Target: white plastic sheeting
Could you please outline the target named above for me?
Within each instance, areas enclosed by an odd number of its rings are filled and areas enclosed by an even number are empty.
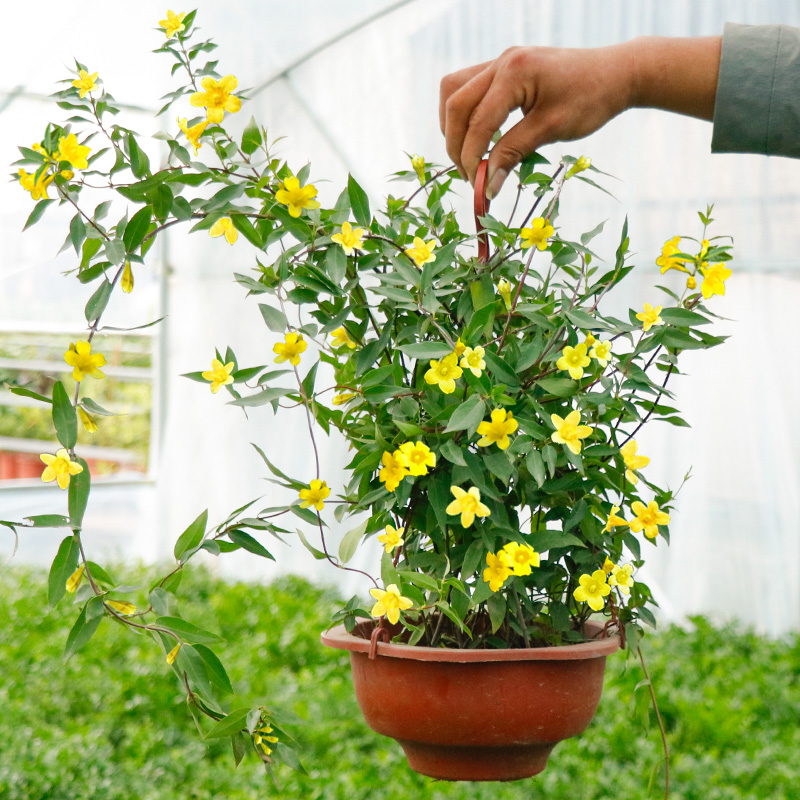
[[[620,202],[582,186],[566,189],[561,224],[577,235],[607,218],[606,232],[595,242],[599,253],[612,254],[626,213],[638,266],[618,304],[634,306],[655,301],[654,284],[680,278],[659,275],[654,262],[666,237],[700,234],[695,211],[715,202],[715,232],[734,234],[736,257],[726,297],[713,299],[711,307],[732,320],[720,326],[732,339],[719,350],[686,356],[688,377],[671,382],[692,429],[657,428],[637,437],[641,452],[652,457],[648,473],[676,487],[691,468],[672,521],[672,547],[649,548],[646,575],[670,619],[701,612],[722,620],[737,617],[773,635],[800,627],[800,428],[795,411],[800,405],[795,319],[800,300],[799,163],[788,159],[709,154],[710,124],[648,110],[630,111],[582,142],[545,148],[548,157],[585,154],[620,180],[609,186]],[[725,21],[800,24],[800,6],[785,0],[741,1],[574,0],[355,2],[244,0],[222,4],[201,0],[197,20],[219,43],[220,72],[236,74],[242,86],[263,87],[228,125],[239,130],[252,113],[276,136],[289,136],[277,147],[296,169],[310,159],[323,202],[333,202],[350,170],[377,200],[399,186],[385,183],[388,173],[407,166],[406,152],[446,163],[438,123],[438,81],[444,73],[494,57],[509,45],[601,46],[641,35],[719,35]],[[257,408],[249,420],[199,385],[174,376],[206,367],[215,347],[233,346],[242,364],[269,363],[276,336],[265,329],[256,306],[231,279],[232,270],[247,272],[255,255],[242,240],[235,246],[176,231],[169,239],[167,258],[164,393],[166,408],[161,449],[155,456],[154,485],[96,487],[87,522],[90,538],[110,555],[151,559],[168,557],[177,534],[206,506],[215,521],[256,495],[277,496],[248,440],[257,441],[284,470],[306,480],[314,476],[304,419],[276,423],[269,412]],[[153,107],[154,97],[170,90],[167,58],[148,55],[163,35],[151,30],[166,10],[162,3],[142,2],[118,11],[112,3],[86,2],[79,17],[36,29],[35,54],[20,39],[28,13],[18,4],[5,12],[0,90],[19,88],[25,99],[3,99],[0,151],[8,162],[14,158],[13,144],[34,141],[47,118],[60,118],[31,95],[48,93],[73,54],[97,71],[118,100]],[[39,233],[18,236],[27,211],[16,185],[0,186],[1,229],[0,309],[6,319],[35,319],[60,312],[69,281],[56,282],[51,257],[62,241]],[[64,499],[56,490],[0,490],[0,512],[3,516],[55,509]],[[278,544],[282,569],[339,582],[344,589],[364,592],[364,582],[323,569],[296,544],[290,552]],[[225,574],[267,578],[279,568],[234,554],[218,561]],[[324,475],[333,487],[347,456],[340,441],[323,451]],[[156,279],[138,302],[139,323],[159,309]],[[146,114],[133,114],[130,125],[144,132],[158,127]],[[115,19],[125,33],[99,39],[98,31]],[[374,540],[361,555],[361,564],[375,564],[379,548]],[[51,18],[61,3],[38,3],[37,18]],[[36,561],[47,548],[26,546],[19,556]],[[511,199],[501,195],[492,210],[501,216]],[[35,286],[44,306],[28,301]],[[52,498],[52,509],[42,509],[38,497]],[[174,129],[173,115],[158,122]]]

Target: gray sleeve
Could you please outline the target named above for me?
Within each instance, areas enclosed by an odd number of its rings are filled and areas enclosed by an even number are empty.
[[[753,153],[794,157],[800,157],[800,29],[783,25],[755,26],[726,23],[722,43],[722,52],[715,106],[711,150],[716,153]]]

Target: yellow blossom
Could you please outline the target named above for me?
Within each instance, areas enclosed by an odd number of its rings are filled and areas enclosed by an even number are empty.
[[[573,592],[574,598],[580,602],[587,602],[592,609],[596,611],[602,610],[604,603],[603,598],[610,594],[611,589],[606,580],[606,574],[602,569],[594,571],[591,575],[585,574],[579,577],[579,587]]]
[[[565,180],[589,168],[591,164],[591,158],[585,156],[581,156],[576,160],[574,164],[567,172],[565,176]]]
[[[335,348],[346,346],[351,350],[356,348],[356,343],[350,336],[344,326],[341,326],[331,332],[332,341],[331,345]]]
[[[289,213],[292,217],[299,217],[303,209],[315,209],[320,207],[320,203],[313,199],[317,194],[317,188],[312,184],[308,184],[300,188],[298,177],[290,176],[283,181],[275,194],[276,201],[288,207]]]
[[[356,393],[350,392],[345,393],[341,393],[334,396],[332,402],[334,406],[343,405],[345,404],[355,397],[356,397]]]
[[[318,511],[324,510],[324,501],[330,494],[330,489],[325,482],[318,479],[314,479],[309,483],[309,488],[300,490],[299,496],[302,501],[299,506],[302,508],[308,508],[312,506]]]
[[[488,552],[486,557],[487,565],[483,572],[483,578],[484,582],[489,583],[490,589],[494,592],[498,591],[502,586],[505,581],[512,573],[512,567],[509,556],[506,552],[501,550],[497,555]]]
[[[713,264],[709,266],[701,266],[700,271],[704,278],[701,288],[702,295],[705,299],[709,299],[713,294],[725,295],[725,288],[724,281],[731,277],[732,271],[723,264]]]
[[[636,314],[636,319],[640,320],[643,324],[643,329],[646,333],[654,325],[661,324],[663,321],[659,315],[662,309],[661,305],[654,307],[647,303],[645,303],[643,312]]]
[[[620,449],[620,453],[622,454],[626,468],[626,480],[633,485],[638,484],[638,478],[635,472],[647,466],[650,462],[650,458],[645,456],[637,455],[638,444],[633,439],[624,444]]]
[[[404,453],[398,449],[391,453],[387,451],[384,452],[381,459],[383,466],[379,471],[379,481],[384,482],[387,491],[393,492],[404,478],[409,474],[408,461]]]
[[[617,586],[623,594],[628,595],[630,592],[630,588],[633,584],[632,575],[633,567],[629,564],[621,566],[614,566],[611,574],[608,579],[608,583],[612,586]]]
[[[653,539],[658,535],[658,525],[667,525],[670,521],[670,515],[665,512],[660,511],[659,507],[655,501],[650,501],[646,508],[641,501],[636,501],[631,504],[631,510],[636,517],[630,523],[630,530],[635,533],[643,530],[647,537]]]
[[[208,119],[202,121],[192,126],[188,125],[187,117],[182,118],[178,117],[177,120],[179,127],[186,137],[189,144],[193,146],[195,155],[197,155],[199,150],[203,144],[199,141],[209,123]]]
[[[477,445],[483,447],[496,443],[499,449],[504,450],[508,448],[510,444],[509,435],[515,432],[518,427],[518,422],[513,417],[513,413],[504,409],[493,409],[489,421],[484,420],[478,425],[477,432],[482,438],[478,440]]]
[[[429,466],[432,469],[436,464],[436,456],[424,442],[405,442],[399,447],[400,451],[405,457],[407,461],[409,474],[413,476],[427,475]]]
[[[210,236],[216,238],[224,235],[227,242],[232,245],[238,240],[238,232],[233,223],[231,217],[222,217],[213,224],[209,230]]]
[[[36,152],[48,159],[52,158],[51,154],[39,143],[37,142],[31,145],[31,149]]]
[[[278,737],[274,735],[274,730],[271,726],[267,724],[255,730],[253,734],[253,739],[256,746],[260,748],[265,755],[270,755],[273,749],[269,747],[269,744],[274,744],[278,742]]]
[[[78,415],[85,430],[89,433],[94,433],[99,429],[95,421],[82,407],[78,406]]]
[[[551,420],[557,431],[552,435],[552,440],[557,443],[565,444],[574,454],[580,454],[582,443],[580,440],[589,436],[592,432],[591,427],[580,424],[580,414],[579,410],[575,409],[568,414],[566,418],[562,418],[555,414],[551,414]]]
[[[106,604],[121,614],[126,615],[133,615],[136,611],[136,607],[135,605],[125,601],[107,600]]]
[[[684,265],[688,259],[676,255],[680,250],[680,237],[676,236],[666,242],[663,246],[661,256],[656,259],[656,263],[661,269],[661,273],[663,274],[670,269],[675,269],[685,272],[689,272]]]
[[[44,171],[36,181],[35,174],[29,174],[24,169],[20,168],[18,172],[20,184],[24,190],[30,192],[33,200],[48,199],[47,188],[52,181],[54,176],[48,175]]]
[[[352,255],[355,249],[360,249],[363,245],[363,237],[366,231],[361,228],[355,228],[354,230],[348,220],[342,223],[341,231],[331,236],[332,241],[341,245],[346,255]]]
[[[288,360],[291,365],[296,366],[300,363],[300,354],[304,352],[307,348],[307,343],[303,338],[302,334],[294,331],[285,333],[285,341],[282,343],[276,343],[273,347],[273,352],[277,354],[274,360],[277,363],[282,363]]]
[[[709,240],[705,239],[701,243],[701,249],[698,255],[698,259],[700,260],[704,259],[708,252],[710,245]]]
[[[177,657],[181,647],[181,643],[176,644],[166,656],[166,660],[169,665],[172,665],[175,661]]]
[[[404,542],[401,529],[397,529],[390,525],[385,526],[385,533],[380,535],[377,537],[378,541],[384,544],[385,552],[389,553],[394,549],[401,546]]]
[[[490,509],[481,502],[480,493],[477,487],[471,487],[467,492],[456,486],[451,486],[451,492],[455,498],[446,508],[447,515],[461,515],[461,523],[463,527],[467,528],[471,526],[476,516],[484,518],[490,515]]]
[[[484,348],[480,346],[476,346],[475,348],[465,347],[463,355],[460,362],[460,366],[465,369],[469,369],[475,377],[481,377],[482,372],[486,367],[486,363],[483,359],[485,352]]]
[[[211,369],[203,372],[202,377],[206,380],[211,382],[211,389],[212,393],[216,394],[222,386],[230,384],[234,382],[232,374],[234,364],[233,360],[223,365],[219,359],[213,358]]]
[[[86,169],[88,165],[87,157],[91,149],[88,146],[80,145],[75,134],[70,133],[68,136],[59,138],[58,150],[54,155],[55,161],[68,161],[75,169]]]
[[[588,332],[583,343],[587,349],[593,346],[597,340],[591,332]]]
[[[410,599],[401,595],[400,591],[396,584],[389,584],[385,590],[374,588],[370,590],[370,594],[377,601],[370,612],[373,617],[380,617],[385,615],[390,623],[394,624],[399,621],[400,611],[410,609],[413,605],[413,601]]]
[[[72,86],[79,90],[79,96],[81,99],[85,97],[87,93],[94,91],[98,88],[96,81],[98,74],[97,72],[90,75],[86,70],[80,69],[79,72],[79,78],[73,81],[72,82]]]
[[[182,23],[186,15],[185,12],[177,14],[171,10],[168,10],[166,19],[159,21],[159,26],[165,30],[167,38],[171,38],[177,33],[179,33],[185,30],[185,25]]]
[[[603,572],[607,575],[611,573],[614,569],[616,565],[612,562],[608,556],[606,556],[604,563],[602,567]]]
[[[554,227],[544,220],[544,218],[534,218],[531,222],[531,226],[522,228],[520,234],[522,241],[521,248],[526,249],[535,246],[541,251],[546,250],[548,238],[552,236],[554,232]]]
[[[194,92],[190,98],[190,105],[197,107],[205,107],[207,111],[207,118],[209,122],[218,124],[222,122],[225,110],[231,113],[237,113],[241,107],[241,100],[232,94],[238,84],[238,80],[232,75],[228,75],[217,81],[208,75],[202,79],[202,86],[205,92]]]
[[[85,568],[85,564],[81,564],[72,574],[68,579],[66,583],[66,591],[70,593],[75,593],[81,581]]]
[[[502,298],[505,306],[507,310],[510,310],[512,305],[511,296],[512,287],[508,280],[503,278],[498,281],[497,288],[498,292]]]
[[[121,288],[124,293],[132,293],[134,286],[134,278],[131,266],[130,261],[126,261],[121,279]]]
[[[105,365],[106,361],[104,356],[100,353],[92,354],[90,341],[79,341],[74,344],[70,344],[70,348],[64,355],[65,362],[73,368],[72,376],[76,382],[82,381],[87,375],[97,379],[104,379],[104,373],[98,368]]]
[[[613,527],[622,526],[627,526],[628,524],[623,518],[619,516],[620,506],[612,505],[610,513],[603,531],[605,533],[610,533]]]
[[[453,353],[454,352],[456,356],[461,357],[465,353],[467,349],[467,345],[463,342],[460,336],[457,340]]]
[[[577,380],[583,377],[584,371],[584,367],[589,366],[591,362],[587,354],[587,348],[584,343],[580,343],[573,347],[568,345],[563,348],[561,357],[557,360],[556,365],[558,369],[568,371],[571,378]]]
[[[70,477],[83,471],[83,467],[79,463],[71,461],[68,453],[66,449],[62,448],[57,451],[55,455],[47,454],[41,454],[40,459],[46,466],[41,476],[42,482],[50,482],[56,479],[58,486],[62,489],[67,489],[69,485]]]
[[[459,379],[462,375],[463,371],[458,365],[458,357],[455,352],[446,356],[440,360],[430,360],[430,367],[426,372],[424,377],[427,384],[438,385],[441,390],[447,394],[453,393],[455,389],[455,380]]]
[[[415,154],[411,159],[412,166],[421,184],[425,184],[425,161],[424,157]]]
[[[687,279],[686,285],[688,289],[692,290],[696,289],[697,285],[696,278],[691,274]]]
[[[419,269],[425,264],[437,260],[432,251],[436,248],[436,241],[432,239],[426,243],[422,238],[414,236],[413,247],[405,249],[405,252]]]
[[[601,342],[595,342],[589,354],[593,358],[603,367],[606,367],[611,356],[612,346],[612,342],[609,340],[605,340]]]
[[[540,563],[540,556],[533,548],[526,544],[521,544],[517,542],[511,542],[506,544],[502,551],[507,555],[509,564],[513,570],[513,574],[519,576],[525,576],[530,575],[533,567],[539,567]]]

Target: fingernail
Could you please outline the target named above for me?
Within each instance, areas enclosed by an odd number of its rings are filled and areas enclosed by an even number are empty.
[[[502,168],[498,168],[489,176],[488,185],[486,192],[486,197],[490,200],[494,198],[499,192],[508,175],[508,171]]]

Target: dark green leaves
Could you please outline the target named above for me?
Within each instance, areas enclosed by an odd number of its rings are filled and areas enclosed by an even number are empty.
[[[476,428],[483,419],[486,412],[486,407],[482,398],[477,394],[473,394],[463,403],[458,406],[451,416],[447,426],[445,432],[464,430]]]
[[[146,235],[152,219],[152,210],[150,206],[143,206],[128,222],[123,235],[123,241],[127,252],[132,253],[140,246]]]
[[[66,450],[73,449],[77,441],[77,414],[61,382],[57,381],[53,387],[53,403],[52,416],[58,440]]]
[[[82,609],[68,636],[65,648],[65,660],[67,660],[78,651],[91,639],[101,622],[104,612],[103,601],[101,597],[92,597]]]
[[[352,176],[351,174],[348,178],[348,193],[352,210],[357,223],[366,227],[370,225],[371,219],[369,205],[369,201],[366,193]]]
[[[252,116],[243,133],[241,144],[242,152],[248,155],[252,155],[261,145],[263,141],[261,132],[255,120]]]
[[[191,555],[202,543],[207,525],[208,514],[208,510],[205,510],[195,519],[181,535],[176,542],[174,549],[174,555],[177,560],[182,563],[185,561],[184,556]]]
[[[105,309],[111,296],[113,287],[111,283],[107,280],[103,280],[100,284],[87,303],[85,309],[85,317],[88,323],[93,323],[101,316]]]
[[[48,601],[51,606],[55,606],[66,592],[66,582],[78,566],[79,548],[77,539],[73,536],[68,536],[62,541],[50,570],[48,580]]]

